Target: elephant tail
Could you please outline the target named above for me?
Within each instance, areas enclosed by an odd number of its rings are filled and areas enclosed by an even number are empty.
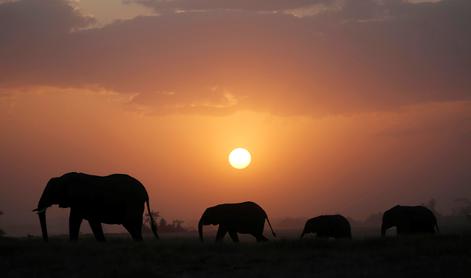
[[[154,219],[153,218],[152,214],[150,210],[149,200],[147,198],[146,202],[147,210],[150,219],[150,223],[151,229],[156,239],[159,239],[159,236],[157,232],[157,225]]]
[[[268,218],[268,216],[266,216],[266,219],[272,233],[274,237],[276,237],[276,233],[274,231]]]

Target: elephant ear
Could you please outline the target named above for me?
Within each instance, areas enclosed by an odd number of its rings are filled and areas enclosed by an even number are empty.
[[[220,212],[216,209],[218,208],[212,207],[205,210],[203,217],[205,220],[206,224],[216,225],[221,223],[220,214],[219,216]]]
[[[71,183],[70,179],[65,178],[61,177],[60,180],[57,185],[57,196],[58,204],[60,208],[66,208],[70,207],[70,191]]]
[[[62,208],[66,208],[70,207],[70,200],[67,193],[67,189],[65,188],[63,188],[61,194],[61,196],[59,202],[59,207]],[[65,185],[64,187],[66,187]]]

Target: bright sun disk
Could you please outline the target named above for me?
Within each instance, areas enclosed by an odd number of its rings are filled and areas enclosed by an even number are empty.
[[[251,162],[251,155],[249,151],[243,148],[237,148],[233,150],[230,152],[228,159],[231,166],[237,169],[243,169],[247,167]]]

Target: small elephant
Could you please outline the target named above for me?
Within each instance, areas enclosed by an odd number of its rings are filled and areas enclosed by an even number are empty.
[[[423,206],[401,206],[397,205],[392,208],[384,212],[382,220],[381,234],[384,238],[386,230],[392,227],[397,227],[397,235],[424,234],[435,234],[435,228],[439,230],[436,218],[432,211]]]
[[[337,239],[342,238],[352,238],[351,231],[351,227],[349,222],[344,216],[340,215],[323,215],[309,219],[306,223],[304,229],[300,237],[301,239],[307,233],[315,233],[318,238],[327,238],[332,237]]]
[[[122,174],[115,174],[107,176],[96,176],[83,173],[78,173],[72,172],[50,179],[45,188],[39,201],[36,209],[34,209],[38,214],[42,231],[43,239],[48,242],[48,237],[46,221],[46,209],[52,205],[57,204],[62,208],[70,208],[69,225],[69,232],[70,240],[74,241],[78,239],[80,226],[83,219],[88,221],[95,237],[99,241],[105,241],[101,223],[112,224],[122,224],[136,241],[142,240],[142,229],[144,206],[146,204],[150,219],[152,231],[155,237],[158,238],[157,227],[155,222],[150,212],[148,195],[143,185],[136,179],[128,175]]]
[[[254,236],[258,242],[269,240],[263,235],[265,220],[266,219],[274,237],[276,237],[266,213],[260,206],[253,202],[242,202],[244,203],[222,204],[207,208],[204,212],[198,224],[198,229],[200,240],[203,241],[203,225],[219,225],[216,238],[217,242],[222,240],[228,232],[233,242],[239,242],[238,233],[245,234],[250,234]]]

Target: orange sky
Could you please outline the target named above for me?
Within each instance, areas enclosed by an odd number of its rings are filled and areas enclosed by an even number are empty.
[[[440,209],[449,210],[455,198],[471,196],[471,144],[471,57],[471,38],[464,36],[471,25],[470,2],[463,0],[423,1],[419,4],[408,1],[359,2],[355,1],[193,1],[176,0],[163,4],[158,1],[105,1],[95,5],[90,1],[75,3],[59,0],[23,0],[18,2],[0,1],[0,181],[0,209],[5,213],[0,219],[0,226],[20,234],[35,233],[36,216],[31,213],[48,179],[73,170],[95,174],[127,173],[139,179],[149,191],[152,207],[167,218],[196,219],[206,207],[219,203],[252,200],[263,206],[271,217],[307,217],[325,213],[339,213],[361,219],[371,213],[381,211],[395,204],[418,204],[437,197]],[[227,156],[234,147],[245,147],[252,153],[253,163],[245,170],[235,170],[227,163]],[[419,22],[429,22],[430,28]]]

